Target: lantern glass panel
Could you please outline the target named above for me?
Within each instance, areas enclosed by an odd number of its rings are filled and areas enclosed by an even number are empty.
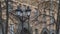
[[[17,10],[16,15],[22,16],[22,14],[19,10],[18,12]]]
[[[27,13],[28,17],[30,15],[30,11],[28,11]]]

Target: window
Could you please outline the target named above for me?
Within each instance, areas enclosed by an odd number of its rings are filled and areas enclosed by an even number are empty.
[[[35,14],[34,12],[35,16],[38,16],[39,15],[38,10],[39,9],[35,9]]]
[[[48,34],[46,31],[42,34]]]
[[[35,29],[35,34],[38,34],[38,29]]]
[[[53,32],[52,34],[54,34]]]
[[[9,5],[8,3],[8,11],[11,12],[13,7],[12,6],[11,2]]]
[[[10,34],[14,34],[14,24],[10,24],[10,31],[9,29],[10,33]]]
[[[46,17],[47,16],[43,15],[43,22],[46,23]]]
[[[0,34],[2,34],[2,28],[0,24]]]
[[[39,17],[39,13],[38,9],[35,8],[34,13],[34,17],[37,21],[38,15]]]
[[[43,28],[41,32],[41,34],[49,34],[49,30],[47,28]]]
[[[25,28],[23,28],[20,33],[23,34],[30,34],[29,30],[28,30]]]
[[[54,23],[54,18],[51,17],[51,18],[50,22],[53,23]]]

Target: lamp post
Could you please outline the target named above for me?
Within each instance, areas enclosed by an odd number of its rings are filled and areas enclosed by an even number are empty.
[[[16,7],[18,8],[14,11],[16,11],[16,15],[20,20],[22,23],[22,30],[23,28],[23,12],[20,6],[20,5]]]
[[[1,16],[1,0],[0,2],[0,18]]]
[[[1,0],[0,2],[0,28],[1,26],[0,30],[0,34],[4,34],[4,30],[3,32],[4,28],[3,30],[2,19],[2,15],[1,4]],[[1,31],[1,29],[2,29],[2,30]]]
[[[8,20],[9,16],[8,9],[8,1],[10,0],[5,0],[6,4],[6,29],[5,27],[6,31],[5,29],[5,34],[8,34]]]
[[[60,0],[57,1],[59,1],[58,8],[57,19],[56,30],[56,34],[60,34],[59,31],[60,26],[59,28],[60,24]]]
[[[31,10],[29,6],[28,5],[26,12],[27,12],[28,20],[28,31],[29,29],[29,23],[31,12]]]
[[[24,20],[25,15],[28,16],[28,20],[30,15],[30,10],[29,5],[25,11],[22,11],[21,6],[21,5],[17,7],[16,12],[16,17],[17,15],[20,20],[22,24],[22,30],[23,30],[24,26],[23,28],[24,24],[24,22],[25,22],[27,18],[25,19]],[[22,34],[24,34],[23,31],[22,31]],[[24,14],[24,12],[25,12],[25,13]]]

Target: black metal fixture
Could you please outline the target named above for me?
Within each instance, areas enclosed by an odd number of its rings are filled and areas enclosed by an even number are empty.
[[[6,24],[5,33],[3,34],[8,34],[8,20],[9,16],[8,9],[8,4],[9,0],[5,0],[6,4]]]
[[[29,29],[29,23],[31,11],[30,7],[28,5],[26,12],[27,12],[28,20],[28,31]]]
[[[57,19],[56,30],[56,34],[59,34],[59,30],[60,26],[59,28],[60,24],[60,0],[59,1],[58,8]]]
[[[0,34],[4,34],[2,23],[2,15],[1,4],[1,0],[0,2],[0,28],[1,26],[0,30]]]
[[[2,14],[1,5],[1,0],[0,3],[0,25],[1,23],[1,18]]]
[[[26,11],[22,11],[21,6],[22,5],[19,5],[16,10],[16,17],[17,15],[20,20],[22,24],[22,30],[25,28],[23,26],[25,25],[23,24],[27,19],[27,17],[26,18],[25,20],[25,16],[27,16],[28,16],[28,20],[31,12],[31,10],[28,5],[27,9],[24,10]],[[23,34],[23,30],[22,33]]]

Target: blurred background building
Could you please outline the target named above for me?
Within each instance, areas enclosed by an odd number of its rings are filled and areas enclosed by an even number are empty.
[[[7,8],[6,7],[8,6],[8,15],[9,15],[9,18],[8,18],[8,27],[7,27],[8,29],[7,29],[8,31],[7,32],[8,34],[22,34],[23,31],[23,34],[58,34],[59,33],[60,34],[59,31],[57,29],[58,27],[57,24],[59,23],[57,22],[57,17],[58,15],[57,14],[58,14],[58,5],[59,5],[59,0],[8,0],[8,3],[6,3],[7,1],[6,0],[1,0],[0,5],[2,6],[0,7],[0,17],[2,18],[0,19],[1,21],[0,21],[1,23],[0,23],[1,25],[0,26],[1,29],[0,29],[1,33],[0,34],[4,34],[6,32],[6,19],[7,19],[7,14],[6,14],[7,12],[6,12],[7,10],[6,10]],[[27,13],[28,11],[30,11],[30,13]],[[22,10],[22,12],[18,12]],[[22,9],[20,10],[20,9]],[[21,13],[23,13],[21,14]],[[22,16],[22,15],[24,15]],[[22,28],[24,28],[22,29]],[[57,32],[58,31],[58,32]],[[2,33],[3,32],[3,33]]]

